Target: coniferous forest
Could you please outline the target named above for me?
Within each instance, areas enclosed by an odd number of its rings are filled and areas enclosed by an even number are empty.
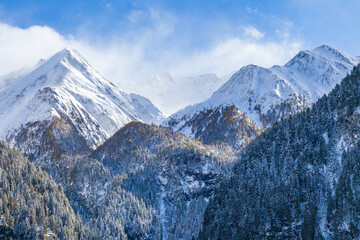
[[[322,96],[309,110],[275,124],[254,141],[239,155],[239,159],[234,166],[231,178],[221,183],[205,212],[203,228],[200,235],[200,239],[353,239],[360,237],[360,197],[360,167],[359,137],[360,121],[360,66],[356,66],[350,74],[327,95]]]

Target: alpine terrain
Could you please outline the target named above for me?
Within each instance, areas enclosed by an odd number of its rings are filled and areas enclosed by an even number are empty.
[[[81,237],[92,237],[87,226],[83,224],[80,218],[76,216],[63,190],[63,187],[52,180],[46,172],[39,170],[16,150],[12,149],[4,142],[0,142],[0,177],[1,181],[0,210],[0,239],[42,239],[46,238],[51,239],[58,237],[62,239],[77,239]]]
[[[200,239],[360,239],[360,153],[359,149],[360,123],[360,64],[348,76],[329,93],[318,100],[311,109],[276,124],[252,143],[240,154],[240,158],[233,169],[232,178],[225,180],[215,192],[215,197],[210,202],[206,210]]]
[[[206,86],[199,100],[209,93],[208,88],[219,87],[208,100],[185,108],[165,120],[165,116],[149,99],[134,93],[127,93],[103,78],[74,50],[64,49],[45,61],[41,61],[32,69],[24,69],[5,76],[0,87],[0,138],[5,141],[0,141],[0,239],[122,239],[126,240],[145,239],[184,239],[360,239],[360,151],[360,69],[360,59],[325,45],[310,51],[302,51],[282,67],[276,66],[267,69],[252,65],[244,66],[220,87],[218,76],[206,75],[184,80],[184,87],[179,83],[165,83],[160,79],[157,91],[172,95],[185,99],[195,93],[203,82]],[[175,94],[177,88],[184,89],[186,84],[194,86],[192,92]],[[145,89],[158,82],[142,85]]]
[[[170,116],[163,124],[189,136],[206,139],[205,143],[212,143],[224,140],[237,148],[243,148],[248,142],[247,138],[256,136],[257,129],[266,129],[276,122],[289,116],[302,111],[308,107],[324,94],[328,93],[337,84],[350,72],[354,65],[360,62],[360,58],[351,56],[345,52],[329,46],[324,45],[314,49],[300,52],[284,66],[274,66],[268,69],[253,65],[249,65],[242,68],[237,72],[206,101],[185,108]],[[215,137],[212,133],[214,122],[228,122],[232,119],[232,127],[228,124],[220,124],[219,133]],[[241,134],[244,130],[249,128],[244,135],[239,134],[235,136],[231,134],[234,130]],[[232,116],[227,113],[230,106],[234,110]],[[216,138],[220,135],[226,137]],[[226,139],[227,135],[231,136]]]
[[[13,81],[0,92],[0,115],[2,123],[0,127],[0,138],[8,141],[11,145],[19,147],[21,151],[31,158],[43,154],[50,154],[47,148],[52,148],[54,154],[64,151],[68,153],[84,153],[100,145],[120,128],[130,121],[143,121],[149,123],[159,123],[164,119],[165,115],[147,99],[135,94],[127,94],[110,82],[101,77],[77,51],[68,49],[64,49],[53,56],[28,74]]]

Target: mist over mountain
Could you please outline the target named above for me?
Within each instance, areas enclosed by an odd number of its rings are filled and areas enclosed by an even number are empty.
[[[170,73],[165,73],[163,74],[154,74],[143,80],[131,84],[127,87],[130,91],[135,92],[147,97],[163,111],[168,115],[172,114],[180,109],[192,104],[195,104],[203,101],[209,98],[212,94],[215,91],[230,78],[232,74],[229,74],[219,77],[215,74],[211,73],[203,74],[197,76],[193,76],[174,78]]]

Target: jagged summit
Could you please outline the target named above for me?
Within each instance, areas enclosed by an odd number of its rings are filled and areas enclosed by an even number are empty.
[[[357,58],[352,56],[344,51],[332,46],[324,44],[311,50],[304,50],[299,52],[293,59],[288,62],[290,62],[294,59],[308,54],[309,55],[319,54],[324,56],[325,55],[329,58],[333,57],[332,58],[340,60],[344,60],[344,61],[349,63],[353,63],[357,61]],[[286,63],[285,66],[287,65]]]
[[[259,93],[256,95],[265,95],[268,90],[273,88],[272,84],[277,82],[279,79],[271,70],[254,65],[248,65],[242,68],[231,77],[228,82],[215,91],[213,95],[214,98],[221,98],[222,101],[227,101],[226,97],[233,98],[231,101],[238,101],[240,105],[242,101],[246,103],[252,98],[255,98],[254,93]]]
[[[149,123],[159,123],[166,117],[148,100],[139,101],[132,97],[113,84],[102,77],[76,50],[65,48],[53,56],[30,73],[11,84],[0,93],[0,117],[4,120],[0,130],[0,137],[9,141],[14,141],[20,130],[35,122],[50,122],[55,118],[64,119],[72,125],[86,141],[90,148],[94,148],[103,142],[127,122],[134,121],[143,121]]]
[[[69,69],[75,69],[79,71],[87,77],[89,77],[88,80],[94,80],[94,77],[99,80],[106,81],[105,79],[101,77],[99,73],[88,63],[86,59],[82,57],[80,53],[77,50],[68,48],[64,48],[64,49],[60,51],[52,57],[47,61],[50,65],[53,64],[55,65],[60,64],[65,67]]]
[[[42,78],[42,83],[48,86],[57,86],[68,83],[71,81],[75,82],[80,80],[80,79],[84,81],[84,85],[89,84],[102,84],[113,85],[103,78],[100,75],[76,50],[65,48],[54,55],[49,59],[41,64],[33,71],[19,81],[13,85],[13,88],[19,88],[19,85],[25,86],[34,85],[36,81],[40,78]],[[75,77],[68,77],[69,74],[73,74]],[[43,78],[46,76],[46,79]]]
[[[59,62],[62,60],[66,59],[70,60],[71,59],[76,59],[82,62],[86,62],[88,66],[89,65],[87,62],[76,49],[71,49],[73,48],[66,47],[58,52],[52,56],[49,60],[52,59],[56,62],[56,61]]]

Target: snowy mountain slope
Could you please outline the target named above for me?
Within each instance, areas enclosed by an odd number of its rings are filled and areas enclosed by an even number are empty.
[[[269,127],[275,122],[290,115],[300,111],[314,102],[325,93],[327,93],[349,73],[355,64],[360,62],[359,58],[353,57],[342,51],[329,46],[324,45],[314,49],[300,52],[284,66],[274,66],[268,69],[253,65],[249,65],[242,68],[237,72],[207,100],[201,103],[187,107],[170,116],[163,124],[183,133],[190,135],[195,133],[193,126],[189,126],[189,122],[196,118],[196,115],[205,110],[234,105],[238,108],[240,112],[245,114],[258,125],[262,129]]]
[[[47,127],[54,118],[66,120],[85,139],[88,146],[93,149],[102,143],[126,123],[132,121],[159,122],[164,116],[151,102],[145,99],[137,100],[136,104],[132,105],[135,99],[140,99],[140,97],[132,97],[100,76],[76,50],[64,49],[56,54],[29,74],[14,82],[0,93],[0,114],[2,123],[0,127],[0,137],[14,143],[17,139],[21,130],[34,123],[48,122]]]
[[[211,73],[194,76],[175,78],[168,73],[157,75],[156,73],[141,81],[135,83],[128,86],[128,90],[142,95],[147,97],[169,115],[180,109],[191,104],[195,104],[203,101],[209,98],[213,92],[228,80],[232,74],[230,74],[220,77]]]
[[[152,104],[150,100],[140,95],[131,92],[130,97],[132,106],[140,117],[143,122],[149,123],[160,124],[166,117],[166,115],[159,110],[156,106]]]

